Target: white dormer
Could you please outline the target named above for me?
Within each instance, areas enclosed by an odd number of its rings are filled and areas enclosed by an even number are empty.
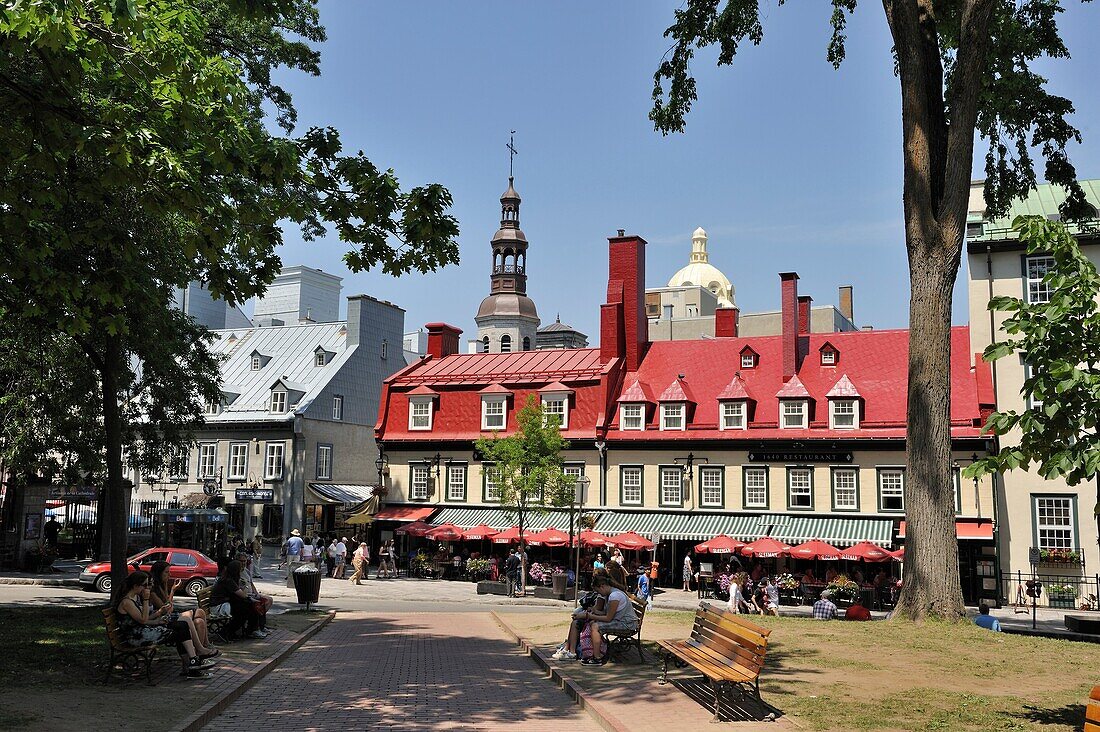
[[[321,346],[318,346],[314,352],[314,367],[322,367],[328,364],[336,354],[326,350]]]
[[[826,395],[829,405],[830,429],[839,430],[852,430],[859,429],[860,417],[861,396],[855,386],[845,374],[837,382]]]
[[[288,403],[289,395],[286,389],[278,388],[272,389],[270,397],[269,412],[277,414],[286,413],[288,409]]]
[[[659,430],[664,431],[682,431],[686,430],[689,406],[696,404],[682,374],[661,393],[658,399],[660,406],[660,417]]]
[[[290,381],[285,375],[270,386],[269,411],[273,414],[285,414],[293,407],[298,404],[308,390],[308,386]]]
[[[779,428],[784,429],[807,429],[810,421],[810,400],[811,396],[796,374],[788,380],[776,395],[779,400]]]
[[[439,393],[426,386],[422,385],[408,393],[409,405],[409,417],[408,430],[413,431],[431,431],[433,426],[434,410],[435,401],[439,398]]]
[[[494,431],[506,429],[507,425],[508,400],[512,392],[500,384],[493,384],[481,390],[481,431]]]
[[[260,371],[271,360],[271,356],[264,354],[257,350],[255,350],[250,354],[251,366],[251,371]]]
[[[575,391],[560,382],[553,382],[539,390],[545,425],[553,415],[557,417],[560,430],[568,429],[569,423],[570,399]]]

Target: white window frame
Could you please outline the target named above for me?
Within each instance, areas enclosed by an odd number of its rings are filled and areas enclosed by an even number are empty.
[[[288,392],[284,390],[274,390],[271,392],[270,407],[270,412],[278,414],[286,413],[288,408]]]
[[[860,417],[858,400],[851,398],[829,399],[830,415],[830,428],[836,430],[854,430],[859,428]],[[843,424],[849,419],[851,420],[849,424]]]
[[[317,351],[315,354],[315,358],[314,367],[322,367],[326,365],[326,356],[325,352],[321,351]]]
[[[284,475],[285,447],[285,442],[280,441],[278,442],[267,442],[265,449],[265,480],[282,480]]]
[[[857,511],[859,507],[859,491],[858,468],[841,467],[832,469],[831,481],[833,509],[840,511]],[[841,502],[842,491],[846,494],[850,493],[851,502]],[[846,484],[850,478],[850,485]]]
[[[464,462],[460,464],[452,464],[447,466],[447,500],[452,501],[462,501],[466,500],[467,482],[467,466]]]
[[[751,369],[755,368],[755,355],[751,353],[743,353],[740,357],[741,369]]]
[[[228,480],[245,480],[247,477],[247,468],[249,443],[245,442],[230,442],[229,459]]]
[[[217,416],[221,411],[221,399],[218,400],[206,402],[204,406],[204,412],[206,416]]]
[[[487,502],[500,502],[500,486],[499,475],[495,463],[482,464],[483,479],[484,483],[484,500]]]
[[[809,467],[792,467],[787,470],[787,502],[790,510],[810,510],[814,509],[813,482],[813,469]],[[797,495],[800,501],[794,500]],[[804,503],[802,497],[806,498]]]
[[[204,442],[199,444],[198,449],[198,472],[197,476],[199,479],[216,477],[217,473],[217,442]]]
[[[569,398],[567,394],[559,394],[557,395],[542,396],[542,407],[544,415],[544,427],[548,422],[547,418],[551,415],[557,415],[560,419],[560,429],[568,429],[569,407]]]
[[[808,400],[800,399],[782,399],[780,402],[780,429],[806,429],[808,424]],[[799,422],[795,424],[787,418],[792,416],[799,416]],[[797,410],[791,409],[797,405]]]
[[[408,429],[411,431],[431,431],[433,426],[434,408],[433,409],[434,398],[430,397],[409,397],[409,418]]]
[[[1026,405],[1029,410],[1042,410],[1044,405],[1044,400],[1035,398],[1034,393],[1025,397],[1025,401]],[[1024,379],[1025,381],[1031,378],[1035,375],[1035,369],[1030,363],[1024,362],[1023,365]],[[1021,392],[1023,388],[1021,384]]]
[[[621,492],[621,505],[639,506],[644,504],[644,475],[642,466],[621,466],[620,470]]]
[[[825,349],[820,352],[820,359],[821,365],[828,366],[832,366],[836,365],[836,351],[829,349]]]
[[[329,444],[318,444],[316,456],[316,479],[321,480],[332,480],[333,468],[333,445]]]
[[[189,465],[190,447],[187,447],[174,454],[169,464],[169,479],[175,481],[186,481],[188,474]]]
[[[645,428],[645,407],[644,403],[624,403],[620,405],[620,429],[624,431],[643,431]]]
[[[745,466],[742,471],[744,483],[743,491],[744,503],[744,508],[763,509],[768,508],[768,493],[769,489],[768,480],[768,468],[764,466]],[[750,498],[755,492],[759,492],[762,500],[750,502]]]
[[[723,495],[724,491],[724,468],[717,466],[702,466],[699,473],[700,491],[700,507],[720,508],[724,507]],[[711,497],[707,498],[709,490]]]
[[[905,506],[904,498],[905,478],[905,470],[901,468],[879,468],[877,477],[878,483],[878,502],[880,511],[894,513],[904,512]],[[887,497],[898,500],[901,507],[895,508],[886,506]],[[885,490],[888,478],[890,483],[889,494]]]
[[[503,395],[495,396],[483,396],[481,407],[481,431],[499,430],[503,430],[507,428],[507,396]]]
[[[410,465],[410,479],[409,496],[410,500],[428,500],[430,496],[431,484],[431,467],[428,463]]]
[[[343,421],[343,406],[344,398],[341,394],[333,397],[333,415],[332,417],[334,421]]]
[[[684,482],[685,474],[683,469],[678,466],[663,466],[659,469],[660,483],[659,487],[660,493],[660,506],[682,506],[684,502]]]
[[[722,401],[720,404],[720,430],[742,430],[747,429],[747,410],[745,401]]]
[[[686,403],[682,402],[669,402],[660,404],[661,410],[660,431],[686,431]],[[675,421],[670,424],[670,420],[677,420]]]
[[[251,371],[257,371],[261,370],[262,366],[262,358],[256,354],[251,357]]]
[[[1034,495],[1033,500],[1033,511],[1037,549],[1077,549],[1077,540],[1074,523],[1075,503],[1071,495]],[[1064,523],[1062,518],[1054,513],[1064,513]],[[1044,521],[1044,514],[1048,516]],[[1061,508],[1056,504],[1062,504]]]
[[[380,354],[382,360],[388,360],[388,339],[383,339],[381,343]]]
[[[1046,255],[1038,255],[1025,257],[1025,299],[1029,304],[1049,302],[1051,292],[1048,286],[1042,281],[1049,269],[1054,266],[1054,258]]]

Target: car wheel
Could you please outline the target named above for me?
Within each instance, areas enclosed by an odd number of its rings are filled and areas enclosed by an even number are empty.
[[[109,572],[102,572],[97,578],[94,585],[97,591],[108,594],[111,593],[113,584],[111,576]]]
[[[207,587],[207,584],[205,580],[200,578],[196,578],[187,582],[185,589],[188,595],[192,597],[197,597],[198,593]]]

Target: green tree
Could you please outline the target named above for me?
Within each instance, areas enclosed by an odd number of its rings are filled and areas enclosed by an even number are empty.
[[[0,146],[0,305],[27,325],[66,335],[81,347],[99,382],[113,572],[119,588],[124,571],[127,499],[122,470],[123,451],[140,452],[137,433],[183,438],[201,400],[216,399],[216,369],[200,336],[190,330],[180,334],[167,302],[171,288],[202,280],[214,295],[234,304],[260,293],[278,272],[282,225],[298,225],[309,240],[331,229],[352,246],[344,259],[353,271],[377,267],[390,274],[430,270],[457,260],[457,222],[447,212],[452,200],[444,187],[433,184],[402,191],[393,171],[379,171],[363,153],[345,155],[337,131],[318,127],[292,137],[296,116],[290,95],[272,81],[271,70],[282,66],[317,75],[320,55],[309,45],[325,38],[312,0],[42,0],[0,3],[0,104],[5,145]],[[268,109],[273,110],[280,132],[268,129]],[[195,381],[183,363],[200,368]]]
[[[1008,314],[1001,327],[1008,338],[988,345],[983,356],[989,361],[1016,354],[1031,367],[1020,392],[1029,408],[996,412],[987,421],[986,429],[1001,437],[1019,431],[1019,443],[1003,445],[998,452],[967,467],[965,473],[970,478],[1037,465],[1038,473],[1045,479],[1064,478],[1071,486],[1095,477],[1100,470],[1100,416],[1096,408],[1100,398],[1100,275],[1064,224],[1036,216],[1020,216],[1012,222],[1028,254],[1044,253],[1054,259],[1043,280],[1050,293],[1049,301],[1029,303],[1017,297],[994,297],[988,309]]]
[[[549,508],[569,506],[572,494],[574,478],[564,473],[561,451],[569,449],[569,443],[561,437],[560,418],[556,415],[546,415],[533,394],[517,414],[517,432],[506,437],[480,438],[476,443],[476,450],[480,453],[485,469],[490,471],[498,488],[500,505],[510,519],[516,521],[520,531],[520,551],[525,551],[526,541],[523,533],[531,514],[544,514]]]
[[[1004,213],[1009,202],[1036,184],[1034,149],[1046,160],[1045,179],[1065,186],[1069,194],[1062,210],[1067,219],[1084,214],[1084,198],[1065,148],[1081,136],[1065,117],[1073,112],[1072,103],[1045,90],[1046,80],[1030,68],[1035,59],[1068,57],[1055,21],[1062,10],[1061,0],[955,0],[883,0],[886,20],[894,42],[893,64],[900,82],[904,172],[903,211],[911,288],[908,384],[907,465],[905,495],[907,528],[905,582],[896,615],[916,620],[926,616],[965,617],[957,564],[951,470],[950,399],[950,331],[953,284],[959,267],[964,237],[976,131],[987,143],[985,198],[990,214]],[[665,34],[673,44],[655,74],[651,118],[661,133],[681,132],[697,91],[689,66],[696,50],[717,45],[719,65],[730,65],[744,40],[759,45],[764,30],[758,0],[686,0]],[[832,0],[832,34],[825,57],[838,68],[844,58],[845,26],[857,0]]]

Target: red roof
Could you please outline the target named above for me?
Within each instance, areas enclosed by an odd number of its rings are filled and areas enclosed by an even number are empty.
[[[745,382],[741,377],[740,372],[736,372],[730,382],[716,397],[719,400],[733,400],[752,399],[745,387]]]
[[[776,398],[808,398],[812,395],[806,389],[796,373],[789,379],[776,394]]]
[[[440,393],[424,385],[421,385],[406,393],[409,396],[429,396],[438,397]]]
[[[574,390],[566,386],[559,381],[555,381],[539,389],[539,393],[574,393]]]
[[[604,367],[601,363],[599,349],[549,349],[501,354],[457,354],[438,359],[426,359],[414,365],[419,367],[405,370],[390,378],[391,384],[426,384],[441,385],[507,383],[519,383],[590,380],[598,379]]]
[[[512,395],[513,391],[498,383],[494,383],[484,388],[479,391],[480,394],[497,394]]]
[[[825,396],[831,398],[858,398],[861,396],[856,388],[845,373],[829,391]]]
[[[678,377],[662,392],[658,398],[658,402],[689,402],[694,403],[689,387],[684,381]]]
[[[642,402],[653,403],[654,401],[650,387],[645,383],[635,378],[621,393],[617,400],[619,402]]]

